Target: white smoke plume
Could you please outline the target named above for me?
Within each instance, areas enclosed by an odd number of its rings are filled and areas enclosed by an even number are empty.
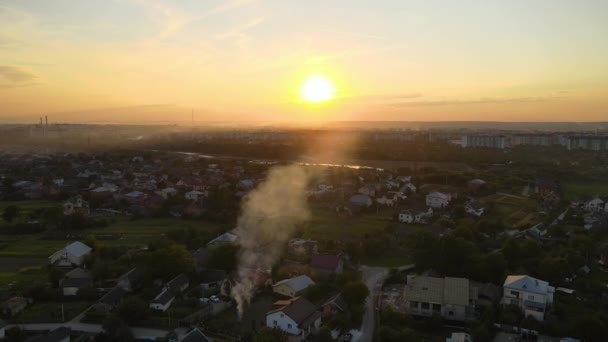
[[[305,193],[306,187],[312,176],[310,169],[295,165],[276,167],[270,170],[267,179],[248,195],[247,199],[243,202],[239,219],[237,231],[241,248],[238,261],[238,276],[236,285],[231,289],[231,294],[237,303],[237,307],[240,317],[253,296],[256,287],[255,280],[255,271],[269,272],[279,260],[289,238],[298,223],[305,221],[310,216]]]

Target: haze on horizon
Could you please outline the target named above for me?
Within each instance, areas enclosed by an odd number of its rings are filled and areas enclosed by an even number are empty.
[[[34,122],[47,113],[57,122],[160,122],[189,120],[193,108],[199,121],[438,121],[608,121],[608,0],[573,1],[565,0],[462,1],[350,0],[296,2],[273,0],[182,1],[144,0],[53,0],[0,0],[0,122]],[[336,89],[335,98],[319,104],[301,103],[297,90],[303,79],[314,74],[326,75]]]

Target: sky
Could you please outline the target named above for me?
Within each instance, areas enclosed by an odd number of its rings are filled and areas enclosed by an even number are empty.
[[[208,0],[0,0],[0,122],[35,122],[42,115],[61,122],[188,122],[194,110],[195,121],[413,121],[608,121],[608,1],[602,0],[462,0],[458,1],[410,0],[228,0],[224,1]],[[329,78],[336,89],[336,98],[319,104],[301,102],[297,89],[308,76],[319,74]]]

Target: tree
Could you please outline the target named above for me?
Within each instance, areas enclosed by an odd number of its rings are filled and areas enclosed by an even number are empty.
[[[143,265],[151,277],[168,278],[173,277],[181,273],[189,273],[193,270],[194,264],[193,259],[184,246],[173,244],[166,248],[156,250],[144,256],[142,260]]]
[[[63,222],[63,218],[64,218],[62,209],[59,207],[53,207],[45,210],[42,216],[43,216],[43,220],[48,224],[53,225],[56,229],[60,228]]]
[[[3,186],[7,193],[12,193],[15,191],[14,186],[15,181],[11,178],[4,178],[3,182]]]
[[[148,304],[141,298],[136,296],[132,296],[125,299],[117,308],[118,314],[121,318],[129,324],[133,324],[145,319],[149,312],[148,309]]]
[[[87,218],[83,213],[79,212],[76,212],[73,214],[65,217],[63,223],[63,228],[67,230],[71,230],[76,229],[80,230],[86,228],[87,226],[87,222],[88,222]]]
[[[18,216],[20,211],[19,207],[18,207],[14,205],[8,205],[4,210],[2,216],[3,220],[7,222],[8,223],[12,223],[13,220]]]
[[[365,304],[366,299],[369,294],[369,290],[367,286],[363,282],[359,281],[353,281],[346,284],[343,289],[342,296],[345,301],[351,306],[361,306]]]
[[[26,337],[24,330],[23,330],[17,326],[15,326],[10,328],[5,331],[5,341],[8,342],[20,342],[25,341]]]
[[[236,269],[237,263],[237,256],[239,248],[238,246],[229,244],[225,244],[217,247],[213,249],[209,258],[208,263],[209,268],[221,269],[227,271],[231,271]]]
[[[333,342],[333,337],[332,339],[330,328],[326,326],[322,326],[319,331],[317,338],[317,341],[320,342]]]
[[[254,342],[284,342],[288,341],[287,337],[284,332],[278,329],[274,329],[266,327],[261,327],[263,328],[258,329],[254,337]]]
[[[105,341],[126,342],[130,342],[134,340],[131,332],[127,324],[122,320],[118,317],[114,316],[109,316],[103,321],[102,328],[104,329],[106,337]]]

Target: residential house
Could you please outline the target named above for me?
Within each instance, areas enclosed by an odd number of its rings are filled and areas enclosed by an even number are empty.
[[[179,293],[183,292],[189,285],[189,280],[187,276],[183,274],[181,274],[174,278],[165,285],[162,290],[154,299],[150,304],[150,308],[154,310],[162,311],[166,311],[171,305]]]
[[[207,247],[210,248],[221,245],[226,244],[236,244],[238,241],[239,237],[235,232],[235,230],[233,230],[228,232],[224,233],[212,240],[207,243]]]
[[[273,292],[286,296],[294,298],[299,293],[315,283],[311,278],[305,275],[301,275],[296,277],[279,281],[273,285]]]
[[[207,266],[210,254],[209,249],[205,248],[206,247],[201,247],[196,250],[191,252],[191,255],[194,262],[195,270],[200,273],[201,272],[207,268]]]
[[[202,332],[197,328],[194,328],[179,339],[178,342],[212,342],[213,340],[208,337]]]
[[[471,199],[466,202],[464,207],[467,214],[479,217],[483,215],[485,210],[478,201],[474,199]]]
[[[140,191],[132,191],[123,196],[125,197],[124,198],[129,204],[134,205],[143,206],[147,197],[148,196],[144,193]]]
[[[133,292],[135,288],[137,288],[138,284],[144,276],[144,270],[141,268],[133,268],[128,271],[120,276],[117,281],[116,286],[121,288],[127,292]]]
[[[559,203],[561,199],[560,188],[559,184],[553,180],[541,178],[536,180],[534,187],[535,192],[539,194],[543,201],[543,205],[550,208],[555,205]]]
[[[608,201],[598,197],[596,197],[585,203],[584,207],[587,211],[591,212],[606,211],[607,206],[605,205],[608,205]]]
[[[438,192],[432,192],[426,195],[426,205],[432,208],[444,208],[448,206],[451,198],[452,197],[444,193]]]
[[[400,223],[427,223],[427,220],[432,217],[433,213],[433,209],[430,207],[426,207],[419,209],[405,210],[400,213],[398,218]]]
[[[201,191],[193,190],[185,193],[185,197],[187,200],[194,201],[198,201],[200,197],[201,198],[206,197],[208,196],[208,192],[204,191],[206,192]]]
[[[63,203],[63,214],[67,216],[72,215],[76,213],[80,213],[84,215],[89,215],[90,211],[89,207],[89,203],[87,201],[83,200],[81,195],[76,195],[71,197]]]
[[[338,293],[326,301],[321,307],[322,316],[325,317],[332,316],[338,313],[342,313],[348,311],[348,304],[344,300],[341,293]]]
[[[472,336],[468,334],[463,332],[453,332],[450,337],[446,338],[446,342],[473,342]]]
[[[237,183],[237,187],[240,189],[249,190],[254,188],[255,184],[252,180],[248,179],[243,179],[245,180],[241,180]]]
[[[321,276],[325,277],[329,276],[333,274],[337,274],[342,273],[343,269],[343,260],[341,256],[337,255],[325,255],[317,254],[312,256],[311,261],[311,267],[313,271]]]
[[[27,339],[26,342],[71,342],[71,328],[62,326],[55,329],[48,332],[48,333]]]
[[[121,287],[116,286],[109,291],[103,296],[99,300],[96,304],[93,305],[94,310],[98,312],[110,312],[120,304],[126,295],[128,293]]]
[[[539,321],[543,321],[545,314],[553,301],[553,295],[556,289],[549,285],[548,282],[525,275],[509,275],[506,279],[503,285],[503,297],[500,304],[509,305],[515,305],[520,307],[526,317],[531,316]]]
[[[85,288],[93,288],[93,277],[92,273],[87,270],[80,268],[76,268],[65,274],[64,278],[61,280],[59,285],[63,292],[63,296],[76,296],[79,290]]]
[[[371,206],[373,202],[370,196],[363,194],[358,194],[350,197],[349,202],[351,204],[358,207],[363,208],[369,207]]]
[[[288,248],[291,253],[299,255],[310,255],[318,253],[318,242],[314,240],[297,239],[293,239],[288,241]]]
[[[297,336],[306,337],[312,333],[315,329],[319,328],[321,321],[321,313],[317,311],[315,306],[303,297],[297,297],[289,300],[274,302],[275,308],[266,314],[266,327],[279,329],[289,334]]]
[[[185,214],[190,217],[199,217],[208,211],[208,201],[205,200],[207,199],[202,198],[196,201],[190,201],[190,202],[184,209],[184,214]]]
[[[526,234],[531,237],[537,239],[539,239],[547,234],[548,228],[546,224],[541,222],[531,227],[526,230]]]
[[[49,257],[49,264],[56,266],[63,267],[79,266],[83,265],[85,258],[91,253],[92,249],[88,246],[83,243],[76,241],[69,245],[56,252]]]
[[[27,298],[23,297],[14,296],[9,298],[0,304],[0,314],[4,317],[10,318],[16,315],[28,306],[30,302]]]
[[[369,185],[365,185],[358,189],[358,193],[370,197],[375,197],[377,190],[378,192],[378,188],[377,186],[372,184],[367,184]]]
[[[393,192],[394,193],[384,193],[381,195],[375,198],[376,203],[377,203],[384,206],[391,207],[395,206],[398,202],[398,198],[397,193]]]
[[[475,179],[468,181],[468,189],[472,191],[476,191],[480,189],[486,185],[486,183],[484,180],[478,179]]]
[[[160,196],[164,199],[167,199],[176,195],[177,194],[177,190],[175,188],[171,187],[167,187],[167,188],[162,189],[155,192],[156,194]]]
[[[411,315],[424,316],[438,316],[449,320],[462,321],[475,319],[475,308],[477,297],[476,288],[471,286],[468,279],[448,277],[442,278],[423,276],[408,276],[407,283],[404,289],[405,310]]]
[[[224,281],[225,281],[227,276],[225,271],[216,269],[209,269],[203,271],[199,273],[200,283],[200,287],[204,290],[219,289]]]

